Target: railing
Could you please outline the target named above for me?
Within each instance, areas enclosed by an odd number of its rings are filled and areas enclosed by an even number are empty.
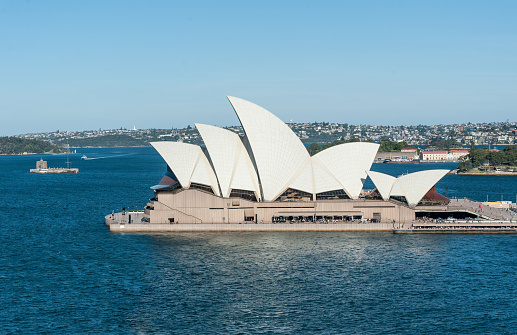
[[[137,223],[141,223],[143,218],[144,218],[144,212],[142,211],[127,211],[125,212],[120,212],[114,213],[108,216],[106,220],[110,220],[110,223],[114,224],[124,224]],[[131,222],[129,222],[129,219],[131,215]]]

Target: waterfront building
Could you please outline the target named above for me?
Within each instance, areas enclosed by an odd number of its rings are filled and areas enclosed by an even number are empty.
[[[445,150],[437,150],[433,151],[429,150],[423,150],[425,151],[421,151],[422,161],[446,161],[447,159],[448,152]]]
[[[466,156],[469,154],[469,150],[450,150],[447,157],[448,160],[457,161]]]
[[[304,145],[288,125],[266,109],[240,98],[228,97],[244,129],[244,136],[211,125],[195,124],[206,147],[186,143],[166,141],[151,143],[167,164],[167,172],[158,185],[152,187],[155,193],[145,209],[144,219],[150,223],[231,223],[260,222],[264,223],[294,221],[304,222],[355,221],[367,220],[375,222],[412,221],[420,206],[427,205],[445,205],[449,199],[436,196],[434,186],[449,170],[423,171],[402,176],[398,178],[370,171],[379,146],[375,143],[356,142],[337,145],[310,156]],[[369,175],[377,190],[363,191],[363,185]]]
[[[421,153],[421,161],[457,161],[469,154],[469,150],[459,149],[461,150],[452,150],[448,151],[444,150],[434,150],[436,151],[428,150],[423,150]]]
[[[383,162],[387,160],[404,162],[411,161],[416,161],[420,159],[417,149],[413,147],[406,147],[402,148],[400,152],[377,152],[375,158],[375,162]]]
[[[401,151],[403,153],[407,153],[409,155],[416,155],[417,153],[417,148],[413,147],[404,147],[406,148],[402,148]]]

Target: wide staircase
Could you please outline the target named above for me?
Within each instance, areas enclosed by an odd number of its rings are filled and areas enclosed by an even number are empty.
[[[480,217],[485,219],[499,221],[508,221],[517,219],[517,214],[514,210],[502,208],[495,208],[473,200],[466,198],[452,198],[448,206],[449,210],[463,210],[469,212],[474,213]]]

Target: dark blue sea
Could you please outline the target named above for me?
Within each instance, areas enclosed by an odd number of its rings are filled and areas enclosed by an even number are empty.
[[[78,154],[68,156],[73,166],[81,169],[78,175],[38,175],[28,173],[40,156],[0,156],[0,334],[397,334],[517,334],[517,235],[394,235],[390,233],[193,233],[171,234],[111,234],[104,225],[103,217],[114,210],[142,208],[153,194],[148,188],[157,183],[167,167],[153,148],[111,148],[107,149],[78,149]],[[480,200],[516,200],[517,177],[489,177],[445,176],[436,188],[443,194]],[[454,164],[373,164],[374,170],[396,175],[423,169],[454,168]],[[67,155],[42,156],[53,166],[66,166]],[[94,160],[79,160],[83,153]]]

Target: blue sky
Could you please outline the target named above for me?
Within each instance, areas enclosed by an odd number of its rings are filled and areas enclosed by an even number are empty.
[[[0,136],[33,132],[125,128],[180,128],[196,122],[222,126],[239,124],[226,96],[232,95],[257,103],[286,121],[302,122],[315,121],[376,125],[443,124],[470,122],[517,121],[517,1],[182,1],[28,1],[0,0]]]

